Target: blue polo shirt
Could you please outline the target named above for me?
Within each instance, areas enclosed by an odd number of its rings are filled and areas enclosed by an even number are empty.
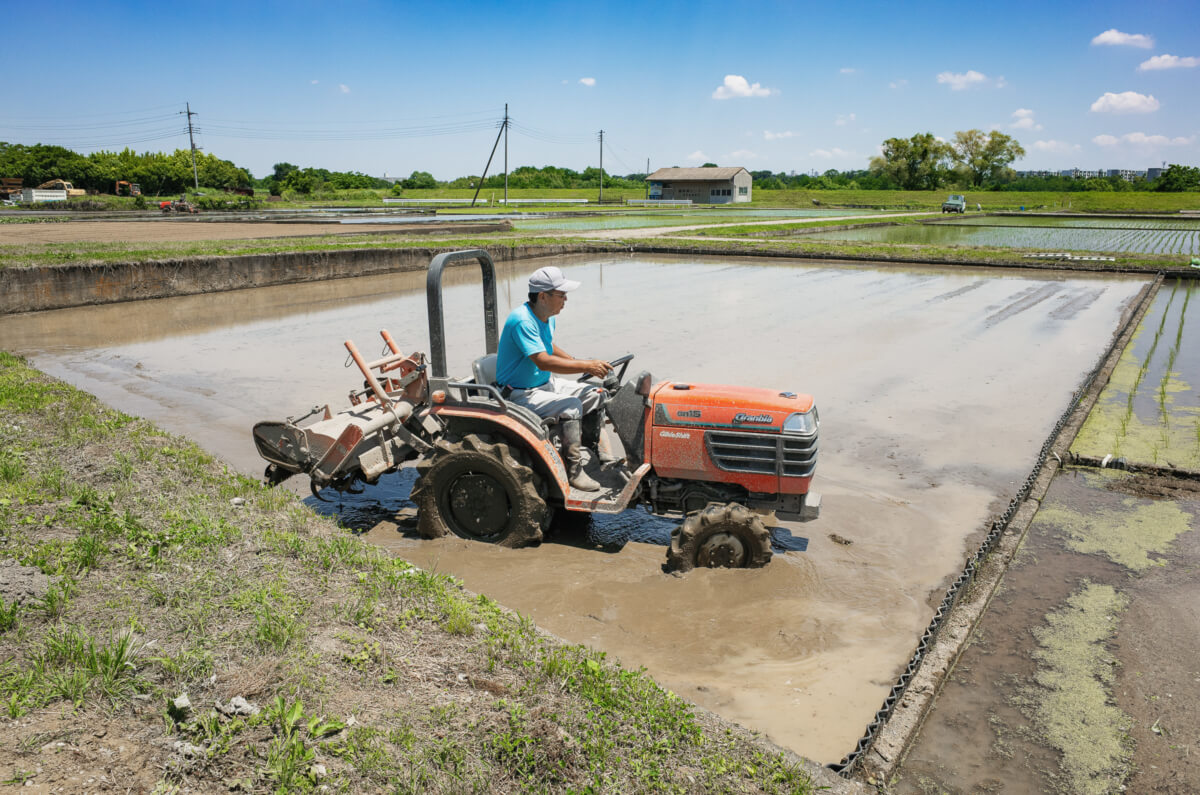
[[[551,373],[541,369],[529,358],[539,351],[553,354],[553,339],[555,327],[555,318],[551,317],[548,322],[543,322],[534,313],[527,301],[513,310],[506,320],[500,337],[497,355],[497,380],[500,385],[516,388],[532,388],[548,383]]]

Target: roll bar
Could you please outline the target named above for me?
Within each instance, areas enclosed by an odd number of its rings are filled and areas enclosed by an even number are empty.
[[[496,274],[493,260],[485,250],[475,249],[437,254],[430,263],[427,274],[427,296],[432,374],[433,378],[447,378],[444,320],[442,300],[442,273],[446,265],[465,260],[477,260],[481,266],[486,346],[485,354],[497,353],[498,343]]]

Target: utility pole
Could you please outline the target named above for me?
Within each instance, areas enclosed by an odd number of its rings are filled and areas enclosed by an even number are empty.
[[[505,107],[505,114],[502,127],[504,134],[504,172],[505,176],[504,189],[504,196],[506,207],[508,206],[508,126],[509,122],[508,109],[508,105],[506,102]]]
[[[648,201],[649,198],[649,183],[648,178],[650,174],[650,160],[651,159],[647,158],[646,172],[645,189],[645,196]]]
[[[600,177],[599,198],[598,203],[602,204],[603,200],[603,181],[604,177],[603,162],[603,144],[604,132],[601,128],[599,134],[600,152],[599,156],[600,170]]]
[[[190,103],[185,103],[191,154],[193,169],[195,190],[198,191],[198,172],[196,162],[196,146],[194,140],[194,136],[192,120],[192,116],[198,115],[190,111]]]
[[[509,120],[506,102],[505,109],[505,116],[483,172],[481,176],[470,206],[474,207],[491,163],[502,136],[505,138],[505,158],[507,161],[507,129],[509,124]],[[506,162],[505,185],[505,203],[507,209],[507,162]]]

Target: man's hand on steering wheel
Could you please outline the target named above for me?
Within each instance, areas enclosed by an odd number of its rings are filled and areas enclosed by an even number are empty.
[[[614,369],[609,362],[603,360],[578,360],[583,367],[583,371],[586,375],[598,378],[602,378]]]

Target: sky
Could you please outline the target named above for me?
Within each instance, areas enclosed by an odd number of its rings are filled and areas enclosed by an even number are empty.
[[[705,163],[799,173],[865,168],[884,140],[927,132],[949,141],[959,129],[997,130],[1016,137],[1027,152],[1015,169],[1146,169],[1166,162],[1200,166],[1200,3],[1175,0],[975,3],[823,2],[541,2],[224,2],[0,2],[0,21],[11,56],[0,85],[0,142],[58,144],[80,151],[171,151],[188,146],[185,102],[191,107],[199,148],[264,176],[279,162],[392,177],[426,170],[442,181],[483,171],[508,103],[508,166],[599,166],[618,174]],[[488,173],[504,169],[503,141]]]

